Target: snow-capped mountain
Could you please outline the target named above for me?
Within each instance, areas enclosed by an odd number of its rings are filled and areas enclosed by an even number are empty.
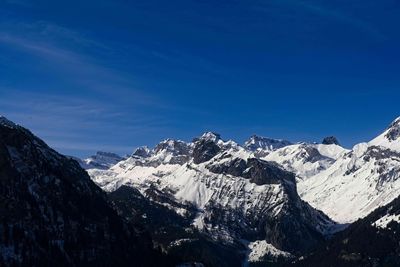
[[[335,136],[328,136],[330,137],[325,137],[322,142],[322,144],[327,145],[332,145],[332,144],[340,146],[340,144],[338,140]]]
[[[298,183],[299,192],[303,199],[307,201],[313,206],[323,211],[336,221],[343,222],[352,222],[367,215],[378,207],[387,204],[400,194],[400,154],[399,149],[400,145],[400,120],[396,119],[385,132],[370,142],[358,144],[350,151],[343,154],[327,169]]]
[[[387,129],[380,135],[371,141],[369,143],[370,146],[381,146],[395,151],[400,152],[400,117],[399,117],[391,123]]]
[[[132,153],[132,157],[136,157],[134,156],[141,158],[145,158],[151,156],[151,150],[146,146],[141,146],[143,147],[139,147]]]
[[[350,150],[341,147],[336,137],[326,137],[321,144],[300,143],[294,144],[284,141],[273,147],[268,140],[253,136],[242,146],[232,141],[225,141],[216,133],[207,133],[189,143],[170,139],[163,141],[153,149],[141,148],[130,157],[105,170],[93,169],[89,171],[92,179],[106,191],[113,192],[124,185],[136,188],[153,203],[161,204],[160,199],[167,197],[172,201],[167,206],[171,210],[189,220],[190,224],[202,232],[231,244],[241,243],[247,246],[247,259],[251,260],[261,255],[295,255],[300,247],[308,247],[307,243],[313,243],[316,236],[307,233],[308,241],[301,244],[292,239],[293,233],[288,233],[288,229],[314,229],[320,236],[335,228],[330,220],[300,200],[297,191],[302,199],[340,223],[350,223],[367,215],[377,208],[390,202],[400,194],[400,133],[400,119],[396,119],[382,134],[368,143],[362,143],[355,146]],[[287,218],[296,221],[296,225],[286,224]],[[384,217],[381,224],[393,217]],[[298,240],[305,238],[298,236]]]
[[[288,170],[294,172],[298,178],[299,182],[313,176],[330,167],[336,160],[339,157],[343,154],[348,151],[340,146],[335,144],[318,144],[300,143],[298,144],[290,145],[276,150],[269,153],[266,156],[260,157],[265,160],[277,162]]]
[[[209,266],[237,266],[265,261],[277,264],[291,261],[300,266],[318,266],[322,259],[336,264],[351,261],[348,266],[377,266],[387,263],[398,264],[398,228],[400,224],[399,204],[400,186],[400,119],[396,119],[381,135],[369,142],[356,145],[350,150],[341,147],[335,137],[325,138],[321,144],[300,143],[274,147],[257,145],[257,148],[223,140],[219,134],[208,132],[190,142],[170,139],[161,142],[152,149],[140,147],[130,156],[124,158],[111,153],[100,152],[86,160],[80,162],[95,183],[108,192],[107,196],[94,184],[75,161],[56,152],[27,130],[0,116],[0,140],[1,188],[6,189],[0,192],[1,203],[13,203],[2,208],[1,214],[7,214],[5,223],[0,224],[0,230],[12,227],[25,233],[22,239],[14,238],[11,243],[0,234],[0,259],[8,265],[18,263],[19,259],[47,264],[46,257],[55,257],[64,262],[80,262],[80,258],[70,247],[94,252],[93,262],[108,258],[127,266],[132,256],[146,263],[145,255],[150,255],[157,261],[165,258],[151,247],[156,246],[168,255],[167,264],[197,261]],[[326,238],[342,228],[317,209],[321,210],[339,222],[346,223],[365,217],[338,234],[310,256],[306,254],[325,242]],[[45,253],[42,244],[32,246],[38,233],[50,246],[53,252]],[[85,230],[78,235],[75,228],[64,229],[61,222],[65,225],[81,225]],[[96,236],[98,229],[109,234]],[[111,246],[119,247],[118,252],[107,249]],[[82,244],[80,234],[87,240]],[[107,224],[111,220],[119,226]],[[295,260],[300,256],[305,256],[303,260]],[[375,253],[378,245],[381,252]],[[136,245],[128,248],[127,243]]]
[[[292,144],[292,143],[286,140],[278,139],[273,139],[259,136],[255,135],[253,135],[244,143],[243,147],[249,150],[254,152],[259,151],[265,152],[272,151]]]
[[[77,159],[73,157],[72,158],[78,161],[82,167],[82,168],[87,169],[108,169],[125,158],[118,155],[114,153],[108,152],[98,151],[96,154],[82,160]]]
[[[323,236],[336,226],[330,219],[301,200],[297,193],[295,175],[285,170],[275,163],[256,158],[252,152],[231,141],[223,141],[219,135],[214,133],[206,133],[190,143],[168,139],[162,142],[143,157],[136,155],[124,160],[107,170],[88,170],[93,180],[106,191],[112,192],[125,185],[135,188],[155,203],[166,205],[174,212],[184,217],[192,212],[181,204],[188,204],[196,210],[195,215],[190,222],[195,228],[221,242],[231,244],[243,243],[243,240],[265,242],[269,244],[261,247],[272,248],[283,252],[279,255],[298,254],[311,248],[323,240]],[[159,201],[160,198],[173,200],[167,204]]]

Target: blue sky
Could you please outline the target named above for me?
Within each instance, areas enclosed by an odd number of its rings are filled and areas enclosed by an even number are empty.
[[[345,146],[350,147],[355,143],[371,139],[385,128],[392,120],[400,115],[399,103],[400,95],[400,2],[396,0],[344,0],[326,1],[262,0],[246,1],[238,0],[126,1],[112,0],[84,1],[0,0],[0,113],[29,128],[56,149],[67,154],[86,156],[98,150],[111,151],[124,154],[141,145],[153,145],[163,139],[171,137],[189,140],[207,130],[219,132],[223,138],[242,142],[252,134],[288,139],[292,141],[320,141],[325,135],[336,135]]]

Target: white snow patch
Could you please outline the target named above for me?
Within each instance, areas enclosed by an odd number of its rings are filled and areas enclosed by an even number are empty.
[[[386,229],[389,223],[394,222],[400,223],[400,214],[394,215],[395,214],[390,215],[388,214],[382,217],[372,224],[372,226],[383,229]]]
[[[272,245],[268,243],[264,240],[256,240],[258,241],[250,242],[248,245],[249,251],[248,258],[248,262],[258,262],[260,261],[266,256],[273,258],[284,257],[293,257],[290,253],[280,250],[276,248]]]

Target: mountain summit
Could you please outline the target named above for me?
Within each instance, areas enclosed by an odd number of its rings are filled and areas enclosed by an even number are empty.
[[[322,142],[322,144],[329,145],[333,144],[335,145],[339,145],[340,147],[340,144],[338,140],[335,136],[328,136],[330,137],[325,137]]]
[[[400,152],[400,117],[396,119],[395,119],[384,132],[377,137],[368,143],[371,145],[378,146],[382,146],[395,151]]]
[[[255,135],[253,135],[244,143],[244,147],[252,151],[255,151],[259,149],[268,151],[272,151],[292,144],[291,142],[285,140],[279,139],[273,139],[259,136]]]

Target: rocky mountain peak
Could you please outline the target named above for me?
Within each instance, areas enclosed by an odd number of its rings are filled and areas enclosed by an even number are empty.
[[[221,140],[221,138],[220,134],[213,132],[206,132],[198,139],[203,140],[208,140],[213,142],[217,142],[217,141]]]
[[[120,155],[110,152],[98,151],[96,154],[89,157],[80,162],[81,166],[86,169],[96,168],[99,169],[107,169],[121,161],[125,159],[125,158],[120,156]]]
[[[170,153],[174,155],[187,155],[190,153],[190,149],[189,144],[180,140],[168,139],[161,142],[154,148],[154,152],[155,154],[164,153]]]
[[[322,142],[322,144],[326,145],[330,145],[334,144],[335,145],[339,145],[340,147],[340,144],[338,140],[335,136],[327,136],[329,137],[325,137]]]
[[[256,135],[252,135],[244,144],[245,148],[251,151],[256,151],[257,149],[261,149],[271,151],[287,146],[292,144],[292,143],[286,140],[269,138]]]
[[[218,154],[221,150],[220,146],[218,146],[213,138],[201,138],[197,141],[196,141],[194,146],[193,153],[193,160],[195,164],[199,164],[207,161],[211,159]]]
[[[395,151],[400,152],[400,117],[396,119],[395,119],[384,132],[368,143],[369,145],[386,147],[387,148]]]
[[[151,150],[146,146],[140,146],[142,147],[138,147],[132,154],[132,156],[137,157],[143,158],[147,158],[151,156]]]
[[[387,130],[385,137],[391,141],[395,141],[395,140],[399,139],[400,135],[400,117],[398,118],[392,122]]]

